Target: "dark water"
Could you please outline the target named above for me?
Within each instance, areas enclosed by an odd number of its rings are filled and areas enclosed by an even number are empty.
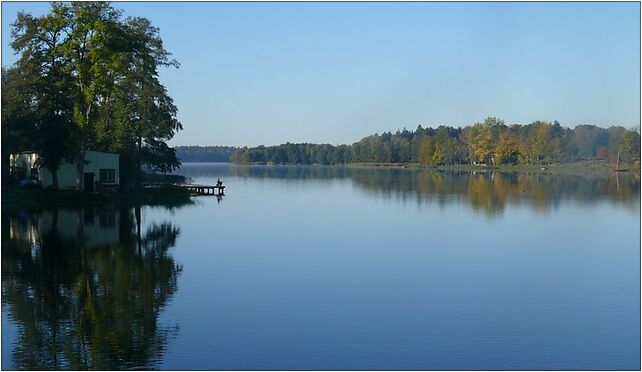
[[[221,176],[227,185],[225,198],[198,197],[195,204],[175,207],[99,208],[2,213],[2,369],[13,369],[513,369],[640,369],[640,175],[576,176],[450,173],[422,171],[320,167],[264,167],[186,164],[181,171],[200,183],[213,183]]]

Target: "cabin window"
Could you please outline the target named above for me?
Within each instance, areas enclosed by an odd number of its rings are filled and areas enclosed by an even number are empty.
[[[115,183],[115,169],[99,169],[99,182],[102,183]]]

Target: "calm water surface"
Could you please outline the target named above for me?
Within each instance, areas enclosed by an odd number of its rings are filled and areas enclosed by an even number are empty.
[[[327,167],[270,167],[217,164],[185,164],[181,171],[196,182],[213,184],[220,176],[228,186],[225,198],[199,197],[190,205],[167,207],[67,209],[2,213],[2,369],[466,369],[640,369],[640,175],[593,177],[483,173],[468,173]]]

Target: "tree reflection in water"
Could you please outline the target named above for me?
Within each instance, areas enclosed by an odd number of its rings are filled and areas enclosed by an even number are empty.
[[[526,205],[541,213],[547,213],[564,201],[590,205],[601,200],[618,203],[630,208],[637,208],[635,201],[639,199],[640,177],[639,173],[617,174],[595,174],[583,175],[513,172],[503,172],[496,170],[472,171],[447,171],[427,169],[371,168],[358,168],[335,166],[269,166],[231,165],[227,167],[216,168],[218,174],[225,177],[312,180],[319,182],[329,182],[334,179],[349,179],[355,185],[373,195],[385,198],[395,198],[404,201],[415,201],[418,205],[434,203],[440,206],[453,202],[460,202],[490,217],[502,214],[507,205]],[[181,170],[189,177],[207,176],[212,168],[205,165],[192,165]]]
[[[508,205],[525,205],[541,213],[547,213],[565,201],[588,205],[604,200],[614,203],[618,203],[630,208],[637,208],[635,201],[639,199],[640,180],[638,175],[619,176],[615,175],[593,176],[589,177],[568,175],[485,172],[406,171],[404,176],[395,176],[393,171],[387,176],[382,174],[358,175],[353,177],[354,183],[373,193],[390,197],[398,197],[405,200],[415,200],[419,204],[435,202],[442,206],[451,201],[456,200],[489,216],[500,215]]]
[[[17,369],[95,369],[106,370],[140,368],[153,368],[160,362],[168,339],[177,333],[178,325],[158,325],[159,312],[177,290],[177,278],[183,268],[176,264],[167,250],[175,244],[180,229],[167,222],[149,225],[144,231],[140,230],[140,208],[128,209],[105,209],[87,208],[83,210],[48,210],[37,213],[3,215],[2,244],[2,300],[18,329],[13,349],[13,361]]]

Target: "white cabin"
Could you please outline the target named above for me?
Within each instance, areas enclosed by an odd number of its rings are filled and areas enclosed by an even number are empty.
[[[119,161],[119,155],[117,154],[93,151],[85,151],[85,159],[84,174],[82,178],[83,183],[82,188],[85,191],[94,191],[117,188],[120,184]],[[33,152],[22,152],[22,153],[10,155],[10,163],[11,171],[19,179],[32,179],[40,182],[41,186],[45,188],[52,186],[53,182],[52,174],[46,169],[37,165],[38,155]],[[58,171],[58,179],[59,189],[75,189],[76,183],[76,164],[69,162],[63,162]]]

